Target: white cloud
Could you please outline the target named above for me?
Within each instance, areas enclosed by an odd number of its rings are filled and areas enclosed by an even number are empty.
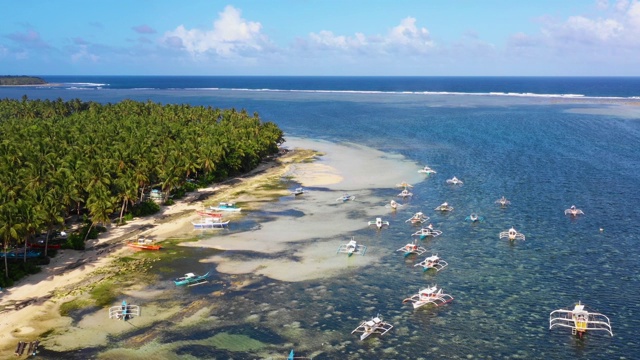
[[[406,54],[425,54],[436,45],[431,39],[429,31],[425,28],[418,28],[416,25],[416,18],[408,17],[400,21],[400,24],[394,27],[385,35],[366,35],[358,32],[354,36],[334,35],[333,32],[324,30],[317,33],[313,33],[309,34],[308,40],[298,39],[298,47],[308,50],[334,50],[344,52],[358,52],[372,54],[382,54],[402,52]]]
[[[188,29],[183,25],[178,26],[175,30],[166,32],[162,40],[165,45],[169,47],[183,49],[195,56],[210,53],[214,53],[223,57],[232,57],[237,55],[258,52],[265,49],[269,45],[269,41],[267,37],[261,33],[262,27],[261,23],[247,21],[241,17],[241,11],[231,6],[227,6],[219,16],[213,23],[213,27],[209,30],[193,29]]]
[[[87,60],[94,63],[99,61],[100,57],[94,54],[89,52],[87,45],[79,45],[79,50],[71,55],[71,60],[75,63],[80,62],[84,60]]]

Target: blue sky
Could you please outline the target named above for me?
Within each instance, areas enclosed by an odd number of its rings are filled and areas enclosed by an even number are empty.
[[[0,0],[0,75],[318,75],[515,76],[640,76],[640,0],[384,0],[244,0],[240,1],[198,0],[179,1],[175,0]]]

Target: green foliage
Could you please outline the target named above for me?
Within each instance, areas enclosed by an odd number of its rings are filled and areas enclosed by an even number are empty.
[[[46,81],[42,78],[30,76],[0,76],[0,85],[8,86],[31,85],[41,85],[46,84]]]
[[[152,215],[160,211],[160,206],[152,201],[144,201],[134,206],[131,211],[131,214],[136,217],[142,217]]]
[[[85,308],[90,306],[93,304],[89,300],[85,299],[78,298],[61,304],[59,308],[59,312],[61,316],[69,316],[71,312]],[[42,335],[41,335],[41,337],[47,337]]]
[[[126,100],[111,105],[78,100],[30,100],[25,96],[21,99],[0,99],[0,132],[3,140],[0,146],[0,235],[4,246],[12,247],[37,233],[59,228],[71,214],[86,217],[88,225],[108,224],[124,209],[135,216],[144,216],[159,212],[159,206],[149,202],[131,206],[139,202],[141,195],[154,187],[177,198],[198,186],[185,179],[197,179],[198,185],[225,180],[229,175],[248,171],[269,155],[277,153],[279,144],[283,142],[283,132],[273,122],[262,122],[257,113],[252,115],[245,110],[226,109],[178,104],[165,104]],[[87,227],[79,238],[71,236],[64,245],[68,248],[82,249]],[[100,228],[89,231],[89,238],[96,238]]]
[[[100,307],[110,306],[109,305],[115,302],[117,294],[114,288],[114,284],[108,281],[98,283],[91,291],[90,294],[96,305]]]
[[[86,249],[85,248],[84,236],[78,233],[71,233],[73,234],[69,234],[66,240],[67,241],[62,244],[62,248],[67,249],[82,250]]]

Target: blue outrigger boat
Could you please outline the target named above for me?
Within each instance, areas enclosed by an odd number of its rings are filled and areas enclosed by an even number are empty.
[[[217,211],[240,212],[242,208],[235,207],[237,206],[233,203],[227,202],[221,202],[216,206],[212,206],[211,205],[210,210]]]
[[[207,274],[201,275],[196,275],[192,273],[188,273],[181,277],[174,279],[174,282],[176,286],[194,286],[202,284],[208,282],[207,277],[209,276],[209,272],[205,273]]]

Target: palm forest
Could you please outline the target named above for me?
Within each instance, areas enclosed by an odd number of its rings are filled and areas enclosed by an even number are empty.
[[[145,200],[152,189],[161,194],[166,202],[176,192],[193,190],[199,185],[206,185],[254,169],[263,159],[278,152],[278,146],[284,142],[283,132],[275,123],[261,120],[257,113],[250,115],[244,110],[226,109],[180,104],[165,104],[127,100],[104,104],[78,100],[30,100],[25,96],[20,99],[0,99],[0,238],[3,242],[4,276],[0,278],[0,286],[6,286],[30,272],[38,272],[37,266],[27,261],[28,245],[38,235],[46,234],[46,242],[55,232],[66,228],[70,218],[80,219],[85,224],[83,233],[70,235],[66,246],[82,249],[88,235],[112,222],[122,223],[124,217],[152,212],[155,203]],[[46,246],[40,260],[47,261]],[[9,255],[14,255],[9,266]]]

